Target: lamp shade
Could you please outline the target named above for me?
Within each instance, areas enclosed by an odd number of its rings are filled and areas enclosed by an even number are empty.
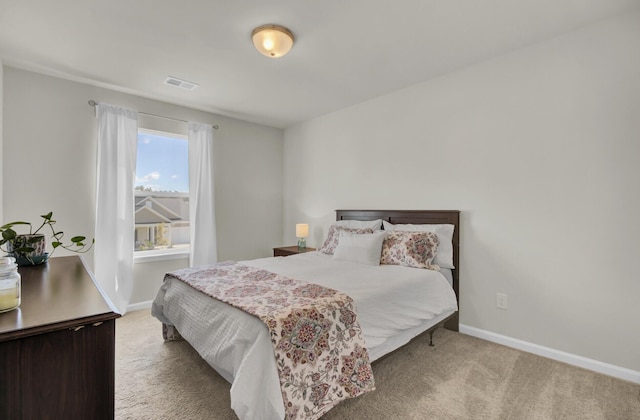
[[[307,224],[296,224],[296,237],[301,238],[305,238],[309,236],[309,225]]]
[[[275,58],[281,57],[287,54],[292,47],[294,42],[294,37],[290,30],[282,26],[269,24],[270,25],[263,25],[254,29],[252,32],[252,40],[255,47],[260,53],[268,57]]]

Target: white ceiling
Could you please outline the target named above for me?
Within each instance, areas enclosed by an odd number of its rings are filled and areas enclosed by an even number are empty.
[[[242,0],[0,0],[0,55],[6,65],[32,70],[268,125],[283,128],[444,74],[639,7],[639,0]],[[297,40],[288,56],[278,59],[270,59],[259,54],[251,44],[250,33],[254,27],[269,23],[283,24],[295,34]],[[169,75],[200,84],[196,91],[187,91],[162,84]]]

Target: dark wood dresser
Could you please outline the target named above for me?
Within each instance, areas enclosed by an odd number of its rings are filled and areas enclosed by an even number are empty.
[[[103,296],[78,256],[52,258],[44,265],[18,268],[22,278],[22,291],[21,304],[18,309],[0,314],[0,419],[114,419],[115,343],[115,319],[120,316]]]

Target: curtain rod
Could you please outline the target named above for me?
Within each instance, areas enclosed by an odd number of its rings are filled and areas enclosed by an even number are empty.
[[[170,120],[181,122],[188,123],[188,121],[180,119],[169,117],[154,114],[142,112],[137,112],[140,114],[153,117]],[[95,107],[99,103],[92,99],[88,101],[89,106]],[[219,126],[217,125],[213,125],[212,127],[213,129],[218,130]]]

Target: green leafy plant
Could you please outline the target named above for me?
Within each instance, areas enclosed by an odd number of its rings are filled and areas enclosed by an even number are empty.
[[[49,255],[50,257],[57,248],[62,248],[72,252],[83,253],[89,251],[95,242],[93,239],[87,244],[85,236],[73,236],[68,243],[63,242],[64,234],[63,232],[55,230],[54,226],[56,222],[53,218],[53,212],[48,213],[40,216],[43,220],[39,227],[33,230],[33,226],[30,222],[16,221],[8,223],[0,227],[0,233],[2,237],[0,240],[0,249],[1,249],[17,259],[25,259],[32,264],[36,263],[34,257],[41,257],[44,253],[44,249],[41,250],[41,255],[35,254],[38,249],[37,243],[44,240],[45,234],[40,232],[43,230],[50,231],[51,240],[50,244],[53,249]],[[29,226],[29,234],[18,234],[14,228],[20,226]]]

